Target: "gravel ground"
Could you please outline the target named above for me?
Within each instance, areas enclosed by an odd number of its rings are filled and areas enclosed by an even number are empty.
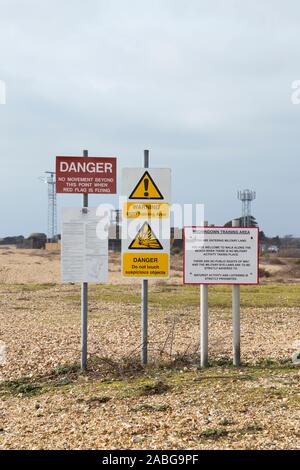
[[[5,449],[206,449],[300,449],[300,369],[292,365],[290,358],[300,337],[299,318],[300,308],[296,303],[286,308],[283,297],[279,306],[251,307],[242,308],[242,349],[243,367],[236,369],[231,366],[231,314],[229,308],[214,307],[210,308],[210,349],[211,367],[204,371],[197,369],[198,361],[199,314],[197,305],[180,302],[183,288],[175,284],[181,283],[179,257],[173,265],[173,296],[179,300],[171,305],[164,301],[166,292],[162,283],[151,288],[160,298],[160,304],[151,303],[149,312],[150,364],[146,370],[141,370],[138,359],[140,318],[140,306],[136,299],[140,286],[129,284],[120,284],[117,257],[112,257],[110,268],[112,288],[91,287],[89,307],[89,372],[82,375],[77,367],[80,354],[80,313],[79,286],[58,284],[59,268],[59,256],[30,250],[22,253],[7,249],[0,254],[1,283],[0,288],[0,344],[6,348],[6,360],[0,368],[0,448]]]

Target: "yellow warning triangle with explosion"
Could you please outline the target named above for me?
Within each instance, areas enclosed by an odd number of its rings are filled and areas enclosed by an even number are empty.
[[[140,229],[135,238],[131,243],[129,247],[129,249],[133,249],[138,250],[138,249],[145,250],[159,250],[163,249],[163,248],[160,242],[155,235],[150,226],[146,221]]]
[[[134,189],[129,197],[129,199],[149,199],[160,200],[164,199],[164,198],[148,171],[146,171],[141,178]]]

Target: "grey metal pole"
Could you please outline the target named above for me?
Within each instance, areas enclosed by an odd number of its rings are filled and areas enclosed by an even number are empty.
[[[203,285],[203,283],[200,287],[200,364],[202,368],[206,368],[208,365],[208,285]],[[208,226],[208,222],[206,220],[203,224],[204,226]]]
[[[52,210],[52,240],[50,241],[54,242],[55,230],[55,200],[54,202],[55,194],[55,185],[54,180],[54,176],[53,172],[51,176],[52,182],[51,181],[52,187],[52,193],[53,197]]]
[[[200,324],[200,331],[201,337],[200,341],[201,347],[201,367],[205,369],[208,365],[208,285],[201,285],[200,288],[201,305]]]
[[[88,330],[87,326],[88,320],[88,283],[84,282],[81,286],[81,370],[87,370],[87,334]],[[88,194],[83,194],[83,208],[88,208]],[[83,157],[88,157],[88,150],[83,150]]]
[[[233,336],[233,365],[238,367],[240,364],[240,285],[232,285],[232,314]],[[239,219],[234,219],[232,222],[232,227],[239,227],[240,223]]]
[[[141,295],[142,299],[141,312],[141,361],[142,365],[146,365],[148,362],[148,280],[142,279],[142,290]],[[144,150],[144,168],[149,168],[149,150]]]

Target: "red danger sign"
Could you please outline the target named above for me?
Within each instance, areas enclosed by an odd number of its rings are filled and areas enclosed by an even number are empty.
[[[94,194],[116,194],[116,157],[84,157],[70,156],[66,157],[60,156],[56,156],[56,192],[59,193]]]

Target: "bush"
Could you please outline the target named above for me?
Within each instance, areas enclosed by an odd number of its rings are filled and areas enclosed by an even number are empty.
[[[148,384],[142,385],[140,388],[140,395],[142,396],[146,395],[147,396],[158,395],[162,394],[166,392],[170,389],[170,386],[162,381],[156,381],[156,382]]]
[[[265,269],[263,268],[259,268],[259,277],[262,278],[267,278],[271,277],[271,273]]]

